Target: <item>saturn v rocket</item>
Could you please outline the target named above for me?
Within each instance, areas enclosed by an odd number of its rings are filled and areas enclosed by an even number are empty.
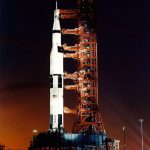
[[[64,123],[63,104],[63,73],[64,75],[63,66],[63,50],[61,46],[61,30],[59,17],[60,13],[59,9],[57,9],[57,1],[56,3],[56,8],[54,12],[54,19],[52,33],[52,47],[50,55],[50,129],[55,130],[59,129],[64,127]]]

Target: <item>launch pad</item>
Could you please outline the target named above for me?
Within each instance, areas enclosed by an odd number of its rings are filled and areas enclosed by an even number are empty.
[[[87,150],[91,150],[89,149],[95,150],[99,149],[100,150],[106,149],[107,141],[106,134],[102,133],[96,134],[77,134],[69,133],[51,132],[47,132],[45,133],[41,133],[34,137],[32,143],[30,143],[30,147],[29,150],[36,150],[34,149],[40,150],[44,149],[45,150],[51,150],[55,149],[64,150],[78,150],[82,149]]]
[[[119,150],[119,141],[114,139],[108,138],[105,131],[101,115],[98,106],[99,99],[98,84],[98,66],[97,43],[95,27],[95,10],[96,0],[77,0],[78,9],[58,9],[57,4],[54,13],[54,20],[52,34],[52,48],[50,54],[50,128],[48,132],[44,132],[33,136],[33,140],[30,144],[29,150],[51,150],[55,149],[62,150],[81,150],[79,149],[88,150]],[[75,109],[70,109],[64,106],[64,90],[73,90],[77,92],[76,105]],[[66,132],[64,128],[64,113],[72,113],[75,115],[75,119],[72,131],[71,133]],[[77,64],[76,70],[74,73],[70,73],[64,70],[64,59],[69,59],[67,58],[76,60]],[[71,29],[61,29],[60,20],[65,20],[72,19],[76,19],[78,27]],[[71,46],[67,43],[62,44],[61,35],[72,35],[76,36],[77,43]],[[64,85],[64,80],[71,80],[75,84],[69,85]]]

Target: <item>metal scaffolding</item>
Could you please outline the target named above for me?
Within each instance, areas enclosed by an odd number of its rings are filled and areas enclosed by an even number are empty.
[[[64,50],[64,58],[69,58],[76,59],[78,62],[77,70],[73,73],[67,73],[66,71],[64,75],[65,79],[69,79],[73,80],[74,84],[72,85],[65,85],[65,89],[70,90],[75,90],[80,94],[77,98],[76,113],[76,115],[73,127],[73,133],[96,133],[105,132],[103,123],[98,107],[98,103],[99,99],[98,94],[98,81],[97,52],[97,45],[96,34],[94,31],[94,27],[88,25],[92,22],[88,21],[90,20],[92,21],[94,14],[93,8],[89,10],[84,8],[83,6],[85,5],[82,1],[78,1],[78,3],[79,9],[71,10],[70,9],[66,10],[60,10],[60,15],[61,19],[69,19],[76,18],[78,26],[76,28],[72,29],[62,29],[62,35],[66,34],[69,35],[76,35],[79,42],[72,46],[68,46],[67,44],[63,44],[62,47]],[[90,4],[94,2],[89,0]]]

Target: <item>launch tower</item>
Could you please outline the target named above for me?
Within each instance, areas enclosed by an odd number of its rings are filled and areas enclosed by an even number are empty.
[[[104,132],[104,127],[100,113],[98,109],[98,103],[99,99],[98,94],[98,69],[97,64],[98,66],[97,55],[97,46],[96,35],[94,27],[95,22],[94,18],[95,12],[95,5],[96,5],[94,0],[85,1],[83,0],[78,0],[78,9],[76,10],[61,10],[60,12],[62,20],[63,19],[69,19],[76,18],[78,26],[74,29],[62,29],[62,34],[72,34],[77,36],[78,42],[73,46],[69,46],[65,44],[63,45],[64,53],[64,58],[69,58],[76,59],[78,63],[77,70],[77,71],[71,74],[65,72],[65,78],[68,79],[68,78],[73,80],[75,84],[73,85],[65,85],[65,89],[70,90],[75,90],[77,91],[79,96],[77,98],[76,115],[74,124],[73,129],[73,133],[97,133]]]

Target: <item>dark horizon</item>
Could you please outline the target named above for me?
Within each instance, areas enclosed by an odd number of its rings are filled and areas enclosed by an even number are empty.
[[[150,50],[149,52],[150,44],[150,16],[149,1],[145,0],[140,2],[134,0],[129,2],[116,0],[112,1],[108,0],[97,0],[96,11],[96,28],[98,45],[99,65],[99,84],[99,102],[100,110],[106,131],[111,137],[121,140],[121,149],[123,138],[122,126],[126,126],[127,134],[126,132],[127,139],[126,140],[127,148],[131,150],[137,150],[141,145],[140,124],[138,120],[140,118],[144,119],[143,127],[144,131],[144,150],[150,150],[150,124],[149,115],[150,111],[149,107],[150,103],[149,99],[150,79]],[[26,149],[32,137],[32,131],[35,127],[39,132],[49,129],[49,55],[51,47],[51,34],[53,19],[53,11],[55,7],[55,0],[40,1],[10,0],[6,1],[0,0],[0,88],[0,142],[6,146],[15,148]],[[68,91],[65,95],[65,105],[72,107],[75,103],[75,99],[72,99],[72,93]],[[73,7],[74,1],[64,0],[66,1],[58,0],[59,6],[61,8]],[[65,116],[65,126],[70,132],[73,122],[73,116]]]

